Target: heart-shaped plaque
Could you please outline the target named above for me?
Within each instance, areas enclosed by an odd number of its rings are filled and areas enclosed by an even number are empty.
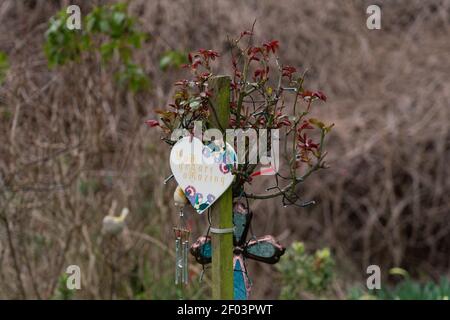
[[[170,166],[175,179],[196,211],[200,214],[210,207],[229,187],[233,180],[232,169],[238,164],[236,153],[228,143],[226,149],[223,143],[219,143],[215,142],[205,146],[200,139],[193,137],[184,137],[177,142],[172,148],[170,156]]]

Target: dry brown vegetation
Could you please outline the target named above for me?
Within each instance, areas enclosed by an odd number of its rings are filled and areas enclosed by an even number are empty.
[[[450,1],[374,1],[382,5],[382,31],[369,31],[365,24],[365,8],[373,1],[293,1],[130,1],[130,12],[138,17],[143,29],[153,36],[135,55],[153,80],[151,92],[136,95],[117,87],[108,68],[101,67],[98,57],[85,57],[78,63],[49,71],[42,47],[48,20],[56,11],[74,1],[27,1],[1,0],[0,5],[0,50],[8,54],[11,66],[5,82],[0,88],[0,298],[49,298],[54,296],[60,277],[70,263],[80,265],[83,273],[83,289],[75,296],[86,298],[133,298],[143,290],[146,298],[174,298],[172,282],[172,227],[177,214],[171,199],[174,183],[163,186],[163,180],[169,173],[167,158],[168,149],[159,141],[157,131],[148,129],[142,123],[170,100],[173,82],[183,76],[184,70],[162,72],[158,67],[159,58],[166,49],[193,50],[201,47],[226,52],[226,37],[249,28],[256,18],[256,40],[280,39],[282,61],[309,70],[307,85],[324,91],[328,96],[328,103],[317,107],[316,112],[336,126],[329,138],[329,161],[331,168],[311,177],[303,188],[304,199],[314,199],[319,203],[307,209],[283,208],[278,201],[251,203],[255,216],[253,228],[257,235],[274,234],[286,245],[295,240],[304,240],[311,248],[330,246],[337,259],[339,276],[335,286],[335,295],[341,298],[346,287],[363,279],[368,264],[379,264],[385,273],[390,267],[401,266],[417,277],[424,274],[433,277],[448,274],[450,247],[450,40]],[[253,298],[276,298],[278,293],[273,267],[250,263],[249,267],[254,284]],[[128,221],[129,233],[118,239],[106,239],[100,235],[102,217],[112,210],[118,213],[125,205],[131,212]],[[203,233],[206,223],[198,217],[196,233]],[[89,12],[86,2],[79,2],[83,12]],[[259,180],[260,186],[271,182]]]

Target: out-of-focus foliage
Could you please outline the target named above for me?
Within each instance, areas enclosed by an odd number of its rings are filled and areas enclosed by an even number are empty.
[[[164,52],[159,62],[159,66],[161,70],[165,71],[170,68],[178,68],[182,66],[183,64],[187,64],[188,62],[187,55],[185,52],[181,52],[176,50],[171,50]]]
[[[9,64],[7,55],[3,52],[0,51],[0,85],[2,84],[6,76],[7,71],[9,68]]]
[[[160,277],[156,276],[150,263],[145,263],[142,269],[135,268],[129,277],[129,281],[133,294],[134,299],[139,300],[154,300],[177,299],[207,299],[209,296],[207,283],[199,281],[199,276],[191,274],[188,286],[178,286],[174,285],[174,280],[173,273],[169,272]],[[164,263],[167,265],[167,270],[170,270],[171,264],[170,259]]]
[[[132,91],[138,91],[146,89],[150,83],[148,77],[140,66],[133,61],[133,50],[140,48],[149,35],[139,31],[135,18],[127,14],[127,5],[123,3],[95,7],[84,19],[81,30],[71,30],[66,27],[66,22],[69,16],[65,10],[60,11],[50,21],[50,25],[46,33],[46,41],[44,48],[50,66],[63,65],[70,61],[78,61],[84,52],[91,54],[99,53],[103,63],[109,62],[113,59],[117,59],[120,65],[116,75],[118,82],[129,87]]]
[[[333,269],[335,264],[328,248],[317,250],[313,255],[306,252],[303,242],[294,242],[288,249],[284,257],[280,261],[277,266],[282,278],[282,287],[280,297],[282,299],[299,299],[304,291],[318,296],[322,295],[329,286],[333,278]]]
[[[47,21],[61,9],[62,1],[30,1],[2,0],[0,15],[0,50],[7,54],[10,67],[0,91],[0,241],[2,248],[2,264],[0,270],[0,299],[49,299],[55,295],[59,278],[68,264],[77,263],[82,271],[82,289],[74,292],[76,299],[132,299],[140,296],[177,298],[173,283],[173,224],[178,212],[173,205],[174,180],[164,186],[164,180],[170,173],[167,150],[160,149],[159,135],[149,131],[141,122],[154,114],[152,109],[165,107],[172,94],[172,84],[181,78],[180,71],[163,72],[158,65],[163,53],[172,48],[183,51],[192,48],[218,48],[226,55],[223,38],[251,27],[256,12],[266,18],[257,21],[255,41],[264,41],[258,34],[280,39],[280,46],[290,48],[281,55],[282,60],[299,67],[300,74],[308,69],[307,82],[329,94],[329,107],[315,109],[312,117],[337,124],[330,136],[334,143],[328,145],[331,169],[310,180],[310,187],[302,189],[302,198],[318,200],[318,204],[306,210],[280,206],[280,200],[252,202],[252,209],[260,218],[254,219],[252,227],[256,233],[284,235],[283,243],[287,245],[301,236],[307,247],[319,242],[329,246],[336,264],[333,289],[326,292],[326,297],[341,299],[348,298],[346,286],[352,284],[364,286],[366,281],[365,267],[376,262],[383,271],[394,265],[406,266],[412,274],[449,275],[450,232],[448,214],[450,205],[449,126],[450,61],[448,51],[450,1],[401,0],[385,2],[381,31],[367,30],[360,1],[302,0],[302,10],[292,10],[299,2],[295,0],[275,1],[159,1],[129,0],[128,14],[139,17],[139,25],[154,36],[152,41],[133,51],[133,59],[147,72],[151,72],[152,96],[146,91],[135,97],[117,93],[114,79],[110,77],[119,66],[115,56],[99,73],[100,52],[81,52],[80,63],[70,62],[58,69],[58,78],[44,65],[42,21]],[[129,207],[131,214],[128,220],[131,248],[122,244],[104,248],[99,238],[102,219],[116,199],[119,207]],[[253,283],[251,299],[275,299],[281,290],[278,271],[255,264],[249,271]],[[91,12],[91,6],[101,1],[74,1],[82,4],[83,17]],[[193,219],[193,232],[204,232],[205,220]],[[222,57],[216,61],[219,73],[230,65]],[[130,273],[135,273],[136,290],[131,288]],[[146,263],[151,266],[148,281],[144,272]],[[191,264],[195,276],[201,271],[198,265]],[[185,293],[183,297],[193,299],[199,295]],[[252,184],[257,190],[261,184],[256,178]],[[382,288],[389,286],[389,279],[383,279]],[[146,237],[163,242],[157,246]],[[101,4],[114,3],[118,0],[103,0]],[[139,283],[150,282],[142,291]],[[194,277],[189,288],[198,280]]]
[[[142,68],[137,65],[133,63],[127,63],[124,68],[121,72],[116,73],[116,78],[119,84],[126,85],[133,91],[136,92],[148,87],[149,83],[149,79]]]
[[[352,288],[349,293],[349,299],[370,299],[393,300],[448,300],[450,296],[450,282],[447,278],[442,277],[439,282],[429,281],[425,283],[421,283],[414,281],[408,277],[394,287],[388,287],[368,292],[360,288]]]
[[[65,273],[59,277],[58,281],[58,285],[56,289],[55,296],[54,294],[53,299],[58,300],[71,300],[74,296],[76,291],[67,288],[67,281],[69,276]]]

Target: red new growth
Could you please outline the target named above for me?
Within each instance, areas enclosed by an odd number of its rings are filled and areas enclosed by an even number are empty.
[[[267,51],[268,52],[273,51],[271,52],[275,53],[279,46],[279,41],[277,40],[273,40],[268,42],[267,42],[263,44]]]
[[[160,126],[159,122],[156,120],[148,120],[144,122],[150,127],[155,127]]]

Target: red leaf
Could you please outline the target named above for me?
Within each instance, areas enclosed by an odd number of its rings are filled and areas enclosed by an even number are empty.
[[[148,120],[144,122],[148,125],[148,126],[152,128],[155,127],[160,126],[159,122],[156,120]]]
[[[318,91],[314,93],[313,96],[318,98],[323,101],[326,101],[327,99],[326,95],[321,91]]]
[[[294,73],[296,72],[296,68],[291,66],[284,66],[282,69],[282,76],[286,77],[291,78]]]
[[[263,44],[267,51],[268,52],[273,51],[271,52],[275,53],[279,46],[279,41],[277,40],[273,40],[268,42],[267,42]]]
[[[326,101],[327,99],[326,95],[321,91],[316,91],[314,92],[307,90],[302,93],[301,94],[304,99],[309,100],[307,99],[317,98],[321,100]]]
[[[284,125],[285,126],[290,126],[293,124],[287,119],[285,119],[281,121],[277,124],[280,126]]]
[[[244,36],[249,35],[253,35],[253,32],[248,30],[241,32],[240,37],[242,38]]]
[[[198,53],[202,55],[205,59],[209,59],[214,60],[215,58],[220,56],[218,52],[211,50],[199,49]]]

